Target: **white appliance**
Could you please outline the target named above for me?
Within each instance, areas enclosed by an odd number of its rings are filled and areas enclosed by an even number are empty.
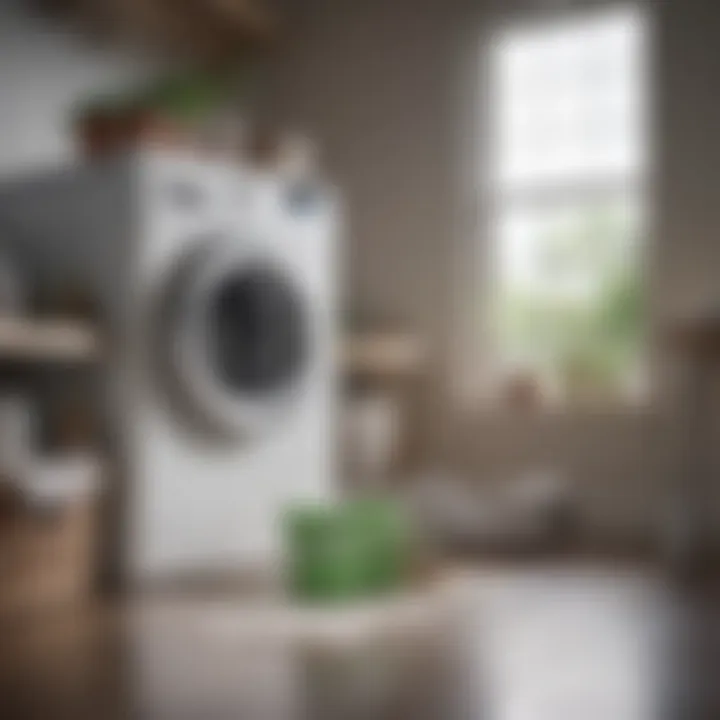
[[[120,470],[116,488],[124,503],[121,563],[131,582],[184,574],[230,571],[277,561],[282,513],[288,503],[329,498],[333,492],[334,361],[334,260],[338,230],[337,203],[328,187],[302,185],[233,165],[159,150],[11,184],[0,189],[0,237],[13,242],[33,278],[47,287],[66,282],[86,286],[99,298],[107,320],[109,352],[104,369],[108,426]]]

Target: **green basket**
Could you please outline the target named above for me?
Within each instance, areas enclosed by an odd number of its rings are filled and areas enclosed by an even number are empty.
[[[338,601],[365,598],[393,591],[401,587],[407,565],[409,533],[403,512],[391,502],[376,500],[361,500],[333,506],[295,506],[287,512],[284,525],[285,530],[286,570],[290,594],[296,599],[303,601]]]

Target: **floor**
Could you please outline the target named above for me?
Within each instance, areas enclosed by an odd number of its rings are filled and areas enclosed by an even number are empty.
[[[159,719],[246,720],[397,718],[519,720],[716,720],[720,715],[720,603],[708,589],[679,588],[652,571],[596,565],[534,563],[529,566],[491,566],[466,569],[425,605],[410,598],[385,616],[382,624],[370,609],[351,616],[308,611],[296,617],[285,608],[234,599],[149,599],[111,608],[62,613],[4,624],[0,638],[0,717],[7,720],[18,718]]]

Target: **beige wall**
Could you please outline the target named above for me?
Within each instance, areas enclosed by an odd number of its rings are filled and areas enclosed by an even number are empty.
[[[610,535],[646,534],[662,507],[664,494],[658,492],[671,474],[669,443],[665,441],[658,411],[516,418],[485,414],[461,407],[446,390],[474,347],[466,331],[482,290],[481,260],[476,253],[469,169],[473,164],[470,132],[480,37],[492,26],[493,18],[509,11],[510,2],[450,0],[317,0],[305,3],[278,71],[277,87],[278,113],[318,139],[328,168],[341,185],[349,206],[348,272],[351,303],[369,313],[401,319],[418,328],[430,340],[437,362],[416,430],[427,459],[450,458],[480,482],[506,477],[509,468],[538,464],[559,467],[575,484],[587,527]],[[657,42],[658,105],[662,119],[657,128],[658,183],[656,193],[658,226],[648,263],[654,325],[678,307],[704,297],[720,298],[720,201],[720,120],[716,98],[720,65],[720,14],[715,0],[672,0],[653,4]],[[534,6],[532,0],[515,0],[514,5]]]
[[[459,148],[457,126],[462,120],[461,74],[466,47],[457,41],[468,15],[461,1],[382,0],[314,0],[300,3],[299,21],[280,64],[278,116],[318,139],[325,167],[340,184],[347,202],[349,241],[346,246],[348,303],[362,314],[406,323],[430,339],[436,363],[432,388],[439,389],[443,354],[453,337],[452,268],[458,233]],[[436,418],[439,412],[438,392],[425,393],[414,416],[430,419],[414,429],[418,445],[438,444]]]

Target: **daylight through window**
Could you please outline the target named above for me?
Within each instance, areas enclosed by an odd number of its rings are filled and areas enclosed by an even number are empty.
[[[645,21],[635,9],[584,15],[507,28],[495,36],[491,52],[491,161],[490,166],[491,232],[495,282],[492,311],[497,366],[504,384],[521,384],[529,394],[575,400],[627,396],[642,390],[643,310],[642,266],[647,209],[645,199],[647,168],[646,132]]]

